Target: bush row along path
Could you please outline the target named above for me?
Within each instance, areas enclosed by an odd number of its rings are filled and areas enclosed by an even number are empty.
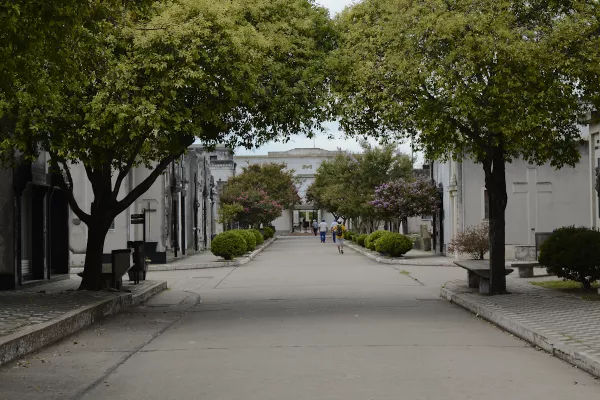
[[[1,397],[8,399],[243,399],[257,400],[306,399],[449,399],[588,399],[598,397],[600,386],[592,377],[480,320],[469,313],[440,299],[440,286],[449,279],[464,278],[464,270],[450,267],[394,266],[378,264],[353,251],[340,255],[331,241],[321,245],[318,237],[281,237],[249,264],[236,268],[155,272],[151,279],[167,279],[171,289],[155,297],[143,306],[131,309],[27,358],[3,367],[0,377]]]

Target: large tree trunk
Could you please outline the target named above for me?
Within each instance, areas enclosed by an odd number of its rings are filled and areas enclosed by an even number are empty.
[[[71,209],[88,227],[88,236],[86,248],[86,257],[80,290],[99,290],[103,288],[102,275],[102,257],[105,239],[113,219],[133,204],[136,199],[146,192],[170,163],[181,155],[185,148],[178,154],[173,154],[165,157],[157,164],[152,172],[139,184],[133,188],[129,188],[129,192],[122,199],[117,201],[122,182],[130,171],[138,154],[139,147],[124,167],[120,169],[113,186],[113,168],[110,159],[102,166],[94,166],[83,163],[94,193],[94,201],[91,205],[90,214],[88,214],[81,209],[74,196],[74,185],[68,162],[58,157],[56,153],[51,153],[51,168],[58,178],[57,183],[66,195]]]
[[[500,144],[492,149],[492,158],[488,161],[484,162],[485,180],[485,184],[488,195],[489,217],[490,262],[490,294],[502,294],[506,293],[505,261],[505,212],[507,201],[504,150],[501,142]]]
[[[104,244],[106,236],[110,227],[111,220],[92,218],[88,227],[88,233],[84,271],[82,275],[82,281],[79,290],[101,290],[104,283],[102,279],[102,257],[104,249]]]

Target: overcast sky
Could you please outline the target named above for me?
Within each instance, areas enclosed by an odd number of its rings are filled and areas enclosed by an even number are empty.
[[[316,0],[316,2],[329,9],[332,16],[341,11],[342,11],[345,6],[350,5],[355,1],[349,0]]]
[[[315,139],[309,139],[302,135],[293,136],[289,142],[285,143],[279,143],[273,142],[251,151],[241,148],[235,151],[239,154],[258,154],[262,155],[266,154],[270,151],[286,151],[295,148],[313,148],[313,147],[330,150],[335,150],[339,148],[352,151],[359,151],[360,147],[358,141],[350,138],[346,138],[344,134],[339,131],[337,122],[329,122],[326,127],[327,133],[317,135]],[[320,4],[329,9],[332,16],[341,11],[347,6],[352,4],[355,0],[315,0]],[[399,144],[399,149],[405,153],[410,155],[410,143]],[[327,138],[331,133],[336,137],[333,141]],[[377,143],[374,139],[370,141],[373,144]]]

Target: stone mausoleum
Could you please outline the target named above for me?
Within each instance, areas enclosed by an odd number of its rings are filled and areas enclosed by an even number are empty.
[[[590,160],[598,158],[591,155],[589,141],[589,126],[581,126],[582,141],[579,150],[582,158],[574,168],[566,166],[558,171],[548,163],[540,166],[527,163],[520,158],[506,164],[506,182],[508,201],[506,212],[506,244],[505,253],[506,259],[536,259],[536,239],[540,243],[552,230],[565,226],[595,226],[593,206],[597,201],[597,196],[592,184],[592,174],[590,170]],[[435,252],[449,255],[447,249],[451,239],[467,227],[488,221],[489,215],[485,185],[484,173],[481,165],[466,157],[462,162],[454,160],[446,162],[432,161],[431,166],[431,176],[438,187],[441,208],[435,219],[434,230]]]
[[[232,150],[221,146],[209,153],[201,146],[193,145],[185,155],[168,166],[150,188],[126,210],[115,218],[105,240],[103,262],[110,262],[111,250],[126,248],[129,241],[146,239],[146,252],[152,263],[162,263],[191,255],[210,248],[211,237],[223,229],[216,221],[219,199],[219,189],[235,172]],[[13,289],[49,280],[68,278],[70,266],[81,266],[84,262],[88,227],[70,210],[66,196],[57,185],[56,177],[48,169],[48,155],[43,152],[35,162],[0,170],[0,289]],[[93,199],[93,192],[83,166],[79,164],[70,166],[74,184],[74,196],[83,210],[88,213]],[[132,170],[121,185],[120,198],[133,187],[141,182],[151,172],[146,167],[139,167]],[[131,224],[133,215],[144,215],[146,225]]]
[[[147,255],[153,264],[164,263],[192,255],[210,248],[211,237],[220,232],[220,225],[216,221],[218,205],[218,186],[234,174],[235,166],[231,150],[220,146],[212,152],[207,152],[202,146],[192,145],[184,156],[170,164],[149,189],[125,211],[116,217],[106,239],[104,247],[104,262],[109,262],[112,250],[125,248],[128,241],[141,240],[145,237]],[[85,247],[87,235],[87,227],[73,216],[71,220],[71,266],[81,266],[85,259]],[[93,193],[83,168],[74,168],[73,173],[78,201],[84,210],[89,208]],[[142,181],[151,171],[143,166],[132,170],[122,186],[123,195]],[[133,214],[145,215],[146,221],[145,226],[131,224],[131,218]]]
[[[70,210],[65,196],[56,184],[56,178],[48,170],[48,155],[43,152],[35,162],[23,164],[16,167],[0,170],[0,290],[12,289],[50,279],[59,279],[68,277],[69,269],[69,220]]]

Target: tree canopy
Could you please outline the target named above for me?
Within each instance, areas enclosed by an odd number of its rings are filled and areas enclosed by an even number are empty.
[[[340,46],[335,57],[339,70],[334,87],[339,99],[342,129],[350,134],[363,135],[367,133],[385,137],[405,137],[415,135],[417,147],[424,150],[428,159],[440,159],[470,157],[483,166],[490,203],[491,291],[497,293],[505,292],[504,261],[504,215],[506,203],[505,163],[518,157],[536,164],[548,162],[553,166],[575,165],[579,158],[578,143],[581,137],[576,123],[589,104],[580,101],[585,78],[594,75],[575,66],[586,58],[575,49],[586,49],[597,59],[598,50],[589,45],[598,38],[597,2],[575,1],[539,1],[523,2],[506,0],[473,2],[469,0],[425,0],[417,2],[406,0],[365,0],[345,10],[336,20],[341,33]],[[581,23],[586,34],[574,34],[578,39],[587,39],[580,45],[570,38],[564,47],[559,43]]]
[[[249,147],[297,133],[313,134],[330,115],[327,61],[326,56],[335,44],[336,36],[327,12],[310,0],[238,0],[223,2],[204,0],[183,0],[175,2],[120,1],[80,2],[46,2],[27,0],[16,6],[6,5],[8,23],[0,32],[10,40],[2,43],[1,54],[10,62],[1,70],[2,86],[9,89],[0,99],[0,151],[6,161],[14,158],[17,148],[19,158],[34,159],[41,150],[50,153],[52,169],[65,179],[60,182],[74,212],[89,228],[83,287],[91,274],[99,281],[101,252],[110,221],[147,190],[168,164],[179,157],[195,139],[208,146],[221,143],[234,147],[239,145]],[[70,170],[73,164],[82,164],[92,185],[94,200],[89,211],[75,201]],[[141,164],[154,169],[146,179],[120,199],[119,192],[123,181],[131,169]],[[31,64],[32,73],[18,71]]]
[[[242,209],[230,219],[247,226],[256,226],[260,224],[269,224],[281,215],[283,208],[293,208],[300,200],[293,170],[287,170],[287,165],[283,163],[266,163],[264,164],[256,164],[243,167],[242,173],[229,179],[221,195],[221,203],[227,205],[241,205]]]
[[[354,154],[339,152],[332,161],[323,161],[317,171],[315,179],[307,191],[307,201],[314,201],[316,205],[330,212],[336,216],[352,219],[357,223],[361,220],[365,230],[372,230],[372,226],[377,222],[380,216],[378,211],[369,203],[373,199],[375,188],[391,179],[408,178],[412,176],[412,163],[410,157],[396,151],[395,146],[387,145],[380,147],[373,147],[363,142],[363,152]]]
[[[258,228],[262,225],[265,226],[269,225],[276,219],[282,216],[283,206],[275,200],[265,191],[261,189],[255,189],[253,188],[236,194],[228,193],[228,201],[233,202],[224,204],[229,210],[240,209],[235,215],[231,217],[230,221],[238,222],[243,227],[253,227]]]
[[[563,55],[549,49],[550,42],[539,30],[541,23],[551,24],[548,14],[560,13],[560,2],[543,2],[556,5],[554,10],[535,1],[528,6],[520,2],[504,0],[489,2],[427,0],[419,2],[404,0],[366,0],[344,11],[337,20],[342,33],[339,57],[347,72],[337,77],[337,88],[342,110],[341,125],[346,132],[360,134],[370,132],[380,136],[395,134],[401,136],[416,132],[417,145],[432,159],[468,156],[483,164],[490,159],[490,149],[501,143],[506,162],[520,156],[536,164],[551,161],[554,166],[573,165],[579,158],[577,147],[579,132],[576,125],[584,106],[579,101],[577,79],[556,69],[555,64]],[[532,18],[537,9],[544,17]]]
[[[438,195],[437,188],[430,178],[426,177],[418,177],[413,180],[397,179],[383,184],[375,189],[374,200],[369,203],[382,213],[405,221],[408,217],[422,216],[428,216],[432,215],[436,212],[437,208]]]
[[[262,164],[255,164],[242,167],[243,172],[229,179],[220,200],[226,203],[232,203],[229,198],[245,191],[256,190],[264,190],[274,200],[286,208],[291,208],[300,202],[300,198],[298,194],[297,182],[293,170],[287,170],[287,165],[284,163],[266,163]]]

